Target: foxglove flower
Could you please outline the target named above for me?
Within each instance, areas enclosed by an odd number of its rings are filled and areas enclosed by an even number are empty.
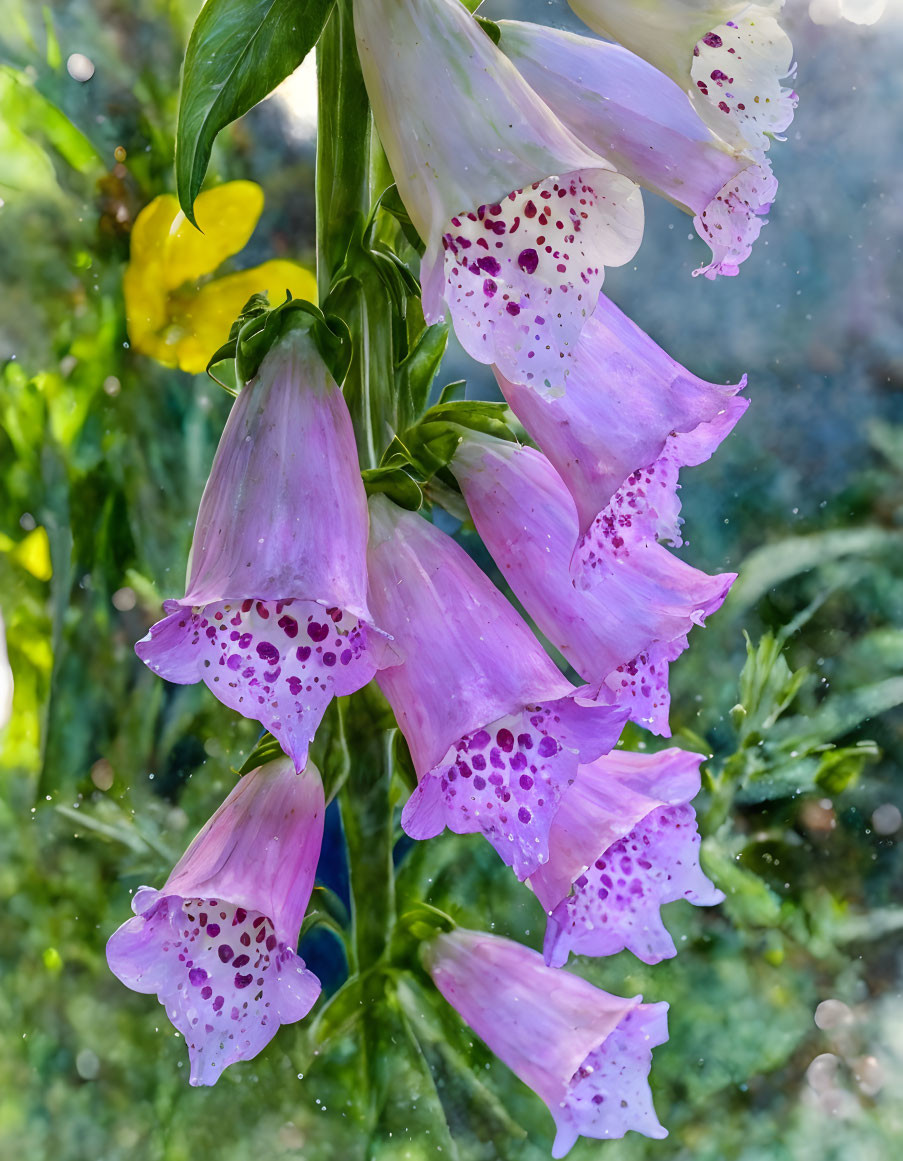
[[[425,840],[447,827],[458,834],[482,832],[503,859],[523,880],[546,859],[549,827],[564,792],[576,776],[577,767],[612,749],[626,714],[616,707],[592,705],[565,679],[540,646],[526,624],[459,545],[419,515],[399,509],[383,496],[371,497],[370,603],[380,623],[392,634],[403,664],[383,670],[377,678],[410,748],[419,783],[402,812],[402,826],[411,837]]]
[[[599,1139],[618,1139],[631,1129],[654,1139],[668,1136],[656,1117],[647,1078],[651,1064],[651,1049],[667,1041],[667,1003],[643,1004],[641,995],[629,999],[612,995],[569,973],[547,967],[539,954],[508,939],[461,929],[440,935],[424,948],[424,963],[440,993],[470,1027],[508,1067],[546,1103],[557,1127],[552,1156],[563,1158],[581,1136]]]
[[[469,354],[480,362],[497,364],[510,379],[530,382],[544,390],[559,391],[568,373],[568,358],[583,325],[595,306],[605,267],[630,261],[641,240],[643,221],[640,191],[604,158],[581,144],[534,92],[458,0],[354,0],[354,20],[361,63],[378,130],[405,206],[427,249],[420,268],[426,321],[438,321],[449,308],[458,338]]]
[[[478,532],[512,589],[542,631],[588,683],[604,682],[605,697],[622,701],[636,721],[657,733],[668,735],[668,664],[687,646],[687,633],[722,604],[735,574],[707,576],[674,556],[643,528],[634,536],[631,528],[618,526],[623,545],[613,551],[610,537],[598,551],[606,556],[583,589],[573,584],[570,565],[578,530],[574,501],[549,461],[537,450],[470,432],[460,445],[450,466],[460,485]]]
[[[680,366],[611,302],[603,296],[579,343],[565,395],[547,400],[539,392],[506,379],[496,370],[499,386],[512,409],[556,469],[576,502],[581,538],[588,535],[611,504],[618,512],[605,518],[623,528],[643,500],[647,515],[659,514],[653,533],[679,543],[675,478],[680,467],[696,465],[708,459],[748,406],[747,400],[736,396],[746,382],[724,387],[701,380]],[[657,476],[654,501],[650,491],[643,497],[636,496],[637,469],[651,469]]]
[[[313,764],[297,775],[289,759],[280,759],[246,774],[203,828],[175,867],[161,891],[141,886],[133,900],[134,915],[110,937],[106,950],[110,969],[127,987],[142,993],[156,995],[189,1047],[191,1085],[214,1085],[227,1065],[256,1056],[283,1025],[307,1016],[319,993],[320,984],[296,953],[299,930],[310,898],[322,840],[325,805],[321,778]]]
[[[699,791],[699,755],[672,748],[651,755],[616,751],[580,769],[578,778],[563,802],[550,831],[550,859],[530,879],[530,884],[549,916],[544,947],[546,962],[558,968],[566,963],[569,952],[603,957],[627,949],[649,965],[676,955],[675,943],[661,921],[660,906],[682,898],[696,905],[714,905],[724,898],[699,868],[699,837],[691,801]]]
[[[167,680],[183,684],[202,680],[226,706],[260,722],[276,736],[299,770],[305,765],[308,746],[332,696],[350,694],[370,681],[381,660],[385,640],[374,628],[366,603],[367,511],[351,420],[343,398],[308,334],[294,329],[266,356],[255,379],[242,390],[229,416],[200,506],[189,565],[186,596],[164,604],[167,614],[135,648],[140,658]]]
[[[530,84],[577,137],[589,147],[605,154],[622,173],[693,215],[696,231],[712,250],[712,262],[694,272],[713,279],[717,274],[736,275],[758,236],[778,187],[768,162],[730,148],[709,129],[694,110],[684,91],[664,74],[621,46],[542,26],[518,22],[501,22],[501,48]]]
[[[779,83],[793,72],[793,46],[775,16],[783,6],[783,0],[766,0],[762,3],[750,3],[746,0],[568,0],[572,8],[590,28],[614,39],[658,68],[688,92],[699,115],[714,132],[732,147],[759,152],[768,148],[771,137],[779,137],[791,123],[798,98],[794,92]]]

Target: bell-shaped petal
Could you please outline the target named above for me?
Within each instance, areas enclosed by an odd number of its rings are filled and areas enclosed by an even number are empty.
[[[587,318],[593,313],[606,265],[620,265],[634,256],[642,235],[643,215],[640,191],[603,157],[582,145],[535,93],[458,0],[354,0],[354,20],[362,67],[377,126],[403,201],[426,246],[421,272],[425,316],[433,323],[449,308],[458,338],[471,356],[483,363],[497,363],[508,377],[553,392],[560,390],[568,374],[570,353]]]
[[[378,621],[390,634],[403,663],[381,671],[377,680],[390,703],[410,748],[419,783],[405,807],[401,823],[411,838],[432,838],[446,826],[457,833],[482,832],[522,880],[546,858],[548,830],[563,793],[576,776],[577,767],[612,748],[626,715],[615,706],[587,704],[549,659],[523,620],[458,544],[422,517],[399,509],[383,496],[371,497],[370,602]]]
[[[794,91],[780,85],[793,71],[793,46],[775,16],[783,6],[783,0],[764,0],[763,4],[742,0],[568,0],[572,8],[590,28],[614,39],[661,70],[688,92],[699,115],[715,133],[734,148],[756,152],[768,149],[771,137],[778,137],[791,123],[798,98]]]
[[[699,865],[699,839],[691,800],[698,793],[700,756],[674,748],[654,754],[614,752],[580,769],[578,778],[563,802],[550,831],[550,859],[530,879],[530,884],[549,916],[544,948],[546,962],[558,968],[566,963],[569,953],[598,956],[614,954],[626,948],[649,965],[676,955],[675,944],[661,921],[660,906],[682,898],[698,906],[721,903],[723,896],[703,874]]]
[[[319,995],[320,984],[296,953],[299,932],[313,886],[322,841],[325,807],[321,776],[312,764],[298,775],[290,761],[283,758],[246,774],[203,828],[177,864],[161,891],[142,886],[133,899],[134,914],[109,939],[106,953],[111,970],[131,990],[156,995],[189,1047],[192,1085],[213,1085],[228,1065],[257,1055],[283,1025],[305,1017]]]
[[[203,680],[224,704],[260,722],[278,738],[299,769],[305,764],[308,745],[332,696],[352,693],[370,681],[381,661],[386,641],[374,628],[366,603],[367,510],[351,421],[344,399],[306,331],[292,330],[265,358],[255,379],[242,390],[230,413],[200,506],[191,553],[185,598],[165,605],[167,614],[136,647],[137,653],[156,673],[179,684]]]
[[[550,462],[537,450],[475,433],[462,441],[450,466],[461,487],[476,528],[509,584],[537,625],[588,683],[603,682],[606,694],[627,706],[633,719],[658,733],[668,734],[667,666],[687,645],[687,633],[721,605],[735,574],[708,576],[675,557],[651,535],[632,541],[630,550],[611,555],[611,568],[597,568],[584,588],[573,585],[571,562],[579,530],[573,500]]]
[[[554,466],[572,494],[577,507],[581,535],[587,531],[621,486],[636,470],[655,462],[675,434],[682,439],[694,432],[726,435],[748,404],[736,395],[745,385],[745,377],[738,385],[716,385],[695,377],[671,357],[602,294],[593,317],[582,334],[565,394],[555,399],[545,399],[541,393],[495,372],[501,391],[522,424]]]
[[[667,1041],[667,1003],[642,1004],[642,997],[616,997],[569,973],[546,966],[540,954],[508,939],[458,928],[435,938],[423,951],[424,963],[439,991],[472,1030],[548,1107],[557,1129],[552,1155],[563,1158],[580,1136],[598,1139],[619,1139],[630,1129],[656,1139],[668,1135],[655,1116],[648,1081],[652,1048]]]
[[[712,262],[695,273],[734,275],[750,253],[778,188],[769,164],[732,149],[705,126],[683,89],[649,63],[618,45],[539,25],[502,21],[501,47],[534,89],[583,143],[608,157],[619,170],[645,188],[668,199],[693,216],[696,230],[712,250]]]

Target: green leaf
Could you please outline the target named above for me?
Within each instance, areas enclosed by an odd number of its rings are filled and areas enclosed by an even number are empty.
[[[269,762],[277,760],[286,756],[279,741],[269,732],[263,734],[246,760],[237,772],[242,776]]]
[[[335,0],[207,0],[192,31],[184,63],[176,142],[176,174],[178,199],[185,214],[194,225],[193,204],[203,182],[214,141],[221,129],[251,109],[299,66],[317,41]]]
[[[416,481],[401,467],[388,466],[372,469],[368,469],[362,472],[363,482],[368,495],[385,494],[395,503],[404,509],[415,511],[421,507],[423,502],[422,492]]]
[[[769,590],[786,580],[831,561],[850,556],[860,557],[884,551],[898,551],[903,545],[903,534],[878,528],[861,528],[836,530],[788,538],[766,546],[750,554],[744,562],[740,577],[734,585],[726,605],[734,616],[756,604]]]
[[[423,410],[426,405],[431,387],[446,351],[449,329],[448,323],[442,322],[424,328],[418,336],[412,348],[396,369],[396,382],[401,406],[408,422],[413,421]]]
[[[499,44],[501,37],[501,30],[498,24],[491,20],[480,17],[476,17],[477,22],[486,34],[495,45]]]
[[[725,894],[726,898],[723,906],[734,922],[741,926],[772,927],[778,924],[781,914],[780,899],[759,876],[739,864],[733,854],[713,838],[708,838],[703,841],[701,849],[702,867],[705,872]]]
[[[866,764],[879,758],[881,752],[874,743],[866,741],[851,747],[843,747],[829,751],[822,755],[815,777],[815,782],[818,787],[833,796],[842,792],[858,780]]]

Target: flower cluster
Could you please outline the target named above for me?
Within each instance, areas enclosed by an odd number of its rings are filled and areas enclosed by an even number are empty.
[[[560,656],[549,656],[530,624],[444,527],[361,478],[355,430],[323,313],[293,302],[234,332],[241,389],[225,427],[198,513],[185,590],[135,648],[142,661],[170,683],[202,682],[226,706],[263,725],[287,755],[246,773],[159,889],[140,888],[132,917],[109,939],[109,965],[130,988],[156,994],[189,1046],[192,1084],[213,1084],[227,1065],[256,1055],[281,1025],[304,1017],[317,999],[319,984],[296,952],[323,836],[324,787],[308,752],[330,702],[376,682],[407,745],[416,783],[400,814],[401,829],[418,841],[451,832],[482,835],[543,906],[547,925],[542,954],[497,937],[456,928],[425,937],[421,961],[441,994],[501,1059],[547,1103],[557,1127],[553,1156],[563,1156],[579,1137],[662,1136],[647,1082],[652,1048],[666,1040],[666,1004],[611,996],[564,969],[569,955],[607,956],[626,949],[650,965],[677,953],[660,909],[676,899],[709,906],[723,897],[701,871],[694,809],[701,757],[675,748],[633,753],[616,748],[625,721],[669,738],[669,667],[727,595],[734,574],[707,575],[680,558],[679,472],[709,458],[746,410],[743,386],[707,383],[678,364],[601,293],[605,266],[627,263],[642,241],[642,186],[685,208],[713,252],[705,275],[738,273],[776,190],[763,150],[788,125],[796,99],[778,83],[790,68],[789,45],[774,16],[780,6],[665,0],[571,0],[577,13],[620,45],[509,21],[486,31],[458,0],[353,0],[358,53],[375,124],[410,222],[425,245],[420,272],[426,321],[448,314],[464,350],[492,369],[506,404],[483,405],[518,420],[531,442],[519,442],[503,421],[471,421],[489,412],[438,407],[399,436],[393,458],[441,430],[444,459],[412,456],[403,466],[431,497],[465,504],[483,544],[527,615]]]

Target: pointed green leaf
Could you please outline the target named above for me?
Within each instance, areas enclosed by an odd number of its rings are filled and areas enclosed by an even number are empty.
[[[176,176],[179,201],[186,216],[194,223],[193,204],[203,182],[214,141],[220,130],[255,106],[299,66],[317,41],[335,0],[207,0],[191,33],[183,70],[176,144]]]

